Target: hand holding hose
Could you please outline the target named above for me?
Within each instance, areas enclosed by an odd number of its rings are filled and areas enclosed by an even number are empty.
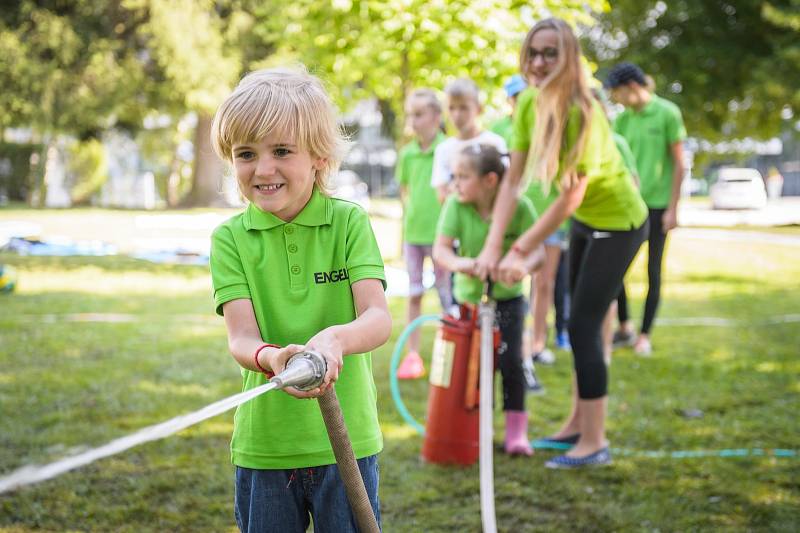
[[[502,283],[508,285],[512,285],[522,280],[525,276],[529,274],[528,268],[525,260],[526,256],[519,248],[513,245],[500,262],[497,269],[497,280]]]
[[[308,341],[305,347],[306,349],[318,352],[325,360],[327,368],[323,384],[317,389],[308,392],[313,394],[303,397],[318,397],[325,393],[335,382],[338,378],[339,374],[343,367],[343,352],[342,345],[333,328],[326,328],[318,333]]]
[[[500,262],[497,271],[497,280],[502,283],[509,285],[522,281],[528,275],[540,268],[544,261],[545,254],[543,244],[530,252],[526,252],[514,244]]]
[[[475,260],[474,269],[474,275],[480,279],[484,280],[491,276],[496,279],[496,270],[499,262],[502,257],[502,249],[499,247],[490,245],[489,243],[485,243],[483,249]]]

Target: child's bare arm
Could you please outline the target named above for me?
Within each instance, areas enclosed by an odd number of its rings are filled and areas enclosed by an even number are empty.
[[[228,344],[230,352],[239,365],[249,370],[260,372],[261,370],[255,364],[254,356],[257,349],[265,343],[261,335],[250,299],[236,299],[223,304],[223,310],[228,336]],[[283,370],[286,362],[291,356],[303,350],[303,345],[289,345],[280,349],[267,347],[259,351],[259,362],[264,369],[278,373]]]
[[[352,286],[353,297],[357,312],[357,318],[349,323],[331,326],[314,336],[307,344],[308,349],[320,345],[319,340],[324,337],[334,340],[343,355],[368,352],[384,344],[388,339],[391,332],[391,317],[389,313],[381,281],[377,279],[365,279],[355,282]]]
[[[474,258],[462,257],[457,255],[453,250],[453,244],[454,238],[443,235],[438,235],[433,247],[432,256],[435,263],[446,270],[453,272],[459,272],[472,275],[475,262]]]
[[[381,281],[377,279],[363,279],[352,284],[353,297],[357,312],[357,318],[349,323],[331,326],[321,331],[307,342],[306,348],[316,350],[326,358],[328,368],[320,394],[335,382],[342,367],[344,355],[368,352],[384,344],[390,336],[392,324]]]

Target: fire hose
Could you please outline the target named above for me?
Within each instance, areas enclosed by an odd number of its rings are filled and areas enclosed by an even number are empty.
[[[493,330],[495,319],[495,309],[494,304],[490,299],[491,283],[486,282],[478,312],[480,327],[480,372],[479,431],[479,465],[481,516],[484,533],[497,533],[494,495],[493,460],[493,405],[494,383],[494,339]]]
[[[480,382],[479,411],[479,460],[480,500],[483,531],[487,533],[496,533],[496,519],[494,499],[493,460],[493,426],[492,422],[494,370],[494,337],[493,330],[495,318],[494,304],[489,298],[489,283],[484,286],[484,293],[478,309],[480,332],[480,364],[479,378]],[[410,334],[426,322],[442,322],[442,315],[422,315],[411,322],[401,334],[396,343],[390,362],[390,386],[393,399],[403,419],[421,435],[425,436],[425,428],[412,416],[401,397],[397,371],[403,348]]]

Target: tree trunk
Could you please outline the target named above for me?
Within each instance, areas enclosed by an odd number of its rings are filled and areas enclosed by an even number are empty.
[[[222,162],[213,151],[210,140],[210,132],[212,117],[204,113],[199,113],[197,122],[194,145],[195,154],[194,159],[194,166],[191,190],[182,204],[188,207],[219,207],[228,205],[223,194],[224,167]]]

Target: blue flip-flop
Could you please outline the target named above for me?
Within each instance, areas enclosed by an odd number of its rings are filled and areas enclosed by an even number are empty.
[[[563,455],[556,457],[545,462],[545,467],[553,469],[570,469],[579,468],[587,466],[596,466],[609,465],[612,461],[610,452],[607,446],[593,453],[580,457],[570,457]]]
[[[543,449],[566,450],[570,449],[579,441],[580,433],[558,438],[546,437],[547,438],[536,439],[531,442],[531,446],[535,449]]]

